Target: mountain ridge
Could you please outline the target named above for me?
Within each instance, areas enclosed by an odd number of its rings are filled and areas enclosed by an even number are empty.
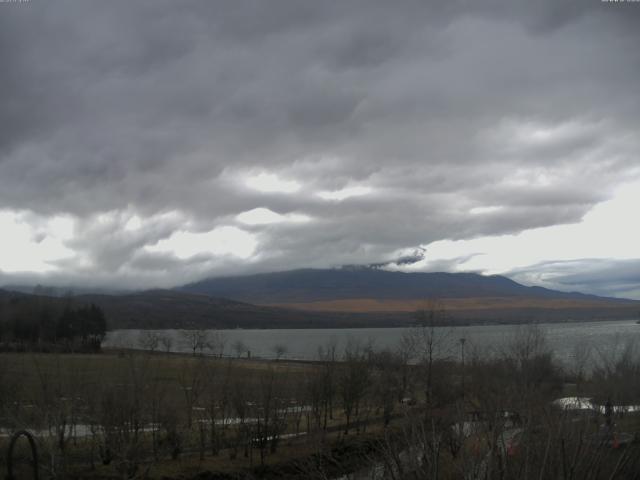
[[[535,286],[529,288],[503,276],[486,276],[470,273],[409,273],[359,268],[340,269],[305,269],[232,277],[209,279],[173,289],[155,289],[118,294],[94,293],[57,297],[0,290],[0,303],[14,301],[52,302],[60,308],[68,301],[81,304],[95,304],[105,311],[109,329],[220,328],[323,328],[390,327],[405,326],[415,323],[415,311],[429,307],[427,300],[438,299],[445,310],[447,319],[455,324],[550,322],[626,319],[636,318],[640,309],[640,301],[602,297],[574,292],[561,292]]]
[[[585,300],[601,299],[614,302],[623,302],[632,300],[603,297],[575,292],[561,292],[537,286],[524,286],[507,277],[498,275],[486,276],[473,273],[424,272],[403,272],[366,268],[348,269],[303,269],[238,276],[210,278],[178,287],[179,291],[211,295],[259,304],[280,304],[368,298],[382,300],[410,300],[432,298],[501,297],[521,296],[525,297]]]

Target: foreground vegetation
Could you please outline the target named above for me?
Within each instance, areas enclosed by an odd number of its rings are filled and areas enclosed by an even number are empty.
[[[0,355],[1,448],[6,451],[11,431],[27,428],[37,437],[42,478],[336,478],[353,471],[356,478],[427,479],[517,479],[523,478],[576,479],[634,478],[640,470],[640,447],[636,442],[640,419],[634,408],[613,408],[640,404],[640,358],[632,344],[611,358],[589,358],[589,351],[577,351],[571,368],[557,366],[540,328],[523,328],[504,352],[491,356],[465,352],[464,338],[458,342],[459,351],[443,355],[446,342],[441,329],[432,328],[434,317],[430,312],[395,351],[378,351],[354,340],[340,353],[333,344],[317,351],[317,362],[262,361],[223,355],[224,344],[217,355],[202,355],[203,349],[194,347],[192,355],[128,351],[81,354],[7,353]],[[593,401],[581,410],[553,401],[564,396],[592,397]],[[28,456],[22,439],[14,456],[16,465]]]

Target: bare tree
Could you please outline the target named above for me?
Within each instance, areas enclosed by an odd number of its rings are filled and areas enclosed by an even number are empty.
[[[344,433],[348,435],[353,417],[359,417],[362,400],[366,395],[369,385],[369,370],[367,360],[367,353],[361,345],[356,341],[350,339],[347,344],[344,354],[344,360],[339,372],[338,385],[339,394],[341,398],[346,421]]]
[[[309,406],[310,410],[307,414],[307,431],[312,432],[312,426],[309,416],[312,415],[314,420],[313,429],[320,430],[322,425],[323,408],[325,408],[324,387],[324,368],[314,368],[305,376],[306,384],[306,401]]]
[[[451,352],[452,344],[452,330],[446,327],[447,323],[447,316],[442,300],[427,300],[422,309],[415,312],[416,326],[406,333],[402,342],[405,348],[423,367],[425,371],[424,385],[426,402],[429,407],[433,405],[434,375],[435,360],[447,358]]]
[[[140,332],[138,339],[138,345],[143,349],[148,351],[152,353],[159,347],[160,343],[160,335],[156,332],[147,330]]]
[[[33,401],[39,420],[47,433],[42,441],[50,460],[50,470],[55,473],[63,475],[66,470],[66,463],[69,443],[73,438],[80,408],[80,404],[84,403],[79,396],[83,385],[87,383],[86,373],[83,362],[63,363],[61,357],[57,355],[45,360],[36,356],[32,357],[38,381]]]
[[[211,454],[216,456],[224,442],[225,437],[229,424],[229,417],[231,400],[230,395],[230,385],[233,372],[231,366],[231,362],[227,362],[223,368],[216,362],[208,362],[206,370],[206,382],[204,395],[205,399],[205,411],[207,415],[207,421],[209,425],[209,434]]]
[[[144,441],[144,427],[148,420],[145,402],[146,397],[145,391],[150,373],[149,362],[151,357],[133,354],[123,358],[123,362],[120,366],[124,369],[118,373],[123,382],[103,389],[101,398],[100,419],[103,435],[103,444],[99,450],[104,464],[112,463],[123,478],[131,478],[137,474],[142,457],[142,452]]]
[[[591,355],[592,348],[590,344],[585,341],[580,341],[574,345],[572,357],[568,369],[576,385],[576,392],[578,396],[582,394],[582,386],[588,374],[589,366],[592,360]]]
[[[187,346],[191,351],[194,357],[198,351],[202,355],[205,348],[208,348],[209,344],[209,336],[208,331],[199,329],[192,330],[182,330],[182,336]]]
[[[230,377],[230,403],[235,414],[236,434],[236,438],[233,444],[233,448],[230,453],[231,459],[236,459],[238,452],[238,448],[244,444],[245,457],[249,457],[251,444],[251,426],[247,421],[251,410],[254,404],[250,399],[248,385],[252,380],[250,376],[246,374],[243,379],[239,375],[235,374]]]
[[[236,354],[237,358],[239,358],[247,351],[247,347],[243,341],[239,339],[234,342],[232,346],[234,351]]]
[[[630,338],[624,342],[608,352],[598,351],[598,357],[592,372],[592,381],[600,387],[596,393],[596,399],[602,402],[608,399],[615,404],[635,404],[640,403],[640,346]]]
[[[167,354],[171,352],[171,349],[173,345],[173,339],[170,335],[166,334],[162,334],[164,335],[159,336],[159,341],[162,346],[164,350]]]
[[[178,382],[183,395],[187,423],[187,427],[190,429],[193,423],[193,412],[204,390],[206,377],[205,366],[205,358],[198,359],[193,362],[189,362],[185,359],[182,363],[182,367],[178,373]]]
[[[167,384],[163,380],[159,363],[157,361],[150,365],[149,372],[145,385],[145,393],[144,402],[148,416],[151,435],[152,450],[155,461],[159,454],[160,428],[163,408],[167,400]]]
[[[320,394],[322,399],[323,417],[323,430],[327,430],[328,420],[333,418],[334,399],[336,395],[336,382],[337,352],[337,347],[336,343],[333,339],[327,345],[318,347],[318,358],[322,364]]]
[[[224,354],[225,349],[227,340],[224,334],[218,331],[214,331],[209,335],[208,346],[209,349],[214,356],[222,358]]]
[[[398,397],[402,398],[400,391],[404,388],[402,378],[399,374],[401,370],[401,363],[396,355],[388,350],[374,353],[370,359],[372,371],[372,391],[374,400],[377,408],[381,410],[385,427],[389,425]]]
[[[283,344],[276,344],[272,347],[272,351],[275,357],[276,361],[279,361],[281,358],[285,356],[288,350],[287,346]]]

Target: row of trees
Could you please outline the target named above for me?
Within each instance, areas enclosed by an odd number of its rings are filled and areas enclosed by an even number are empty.
[[[152,353],[157,352],[172,353],[175,349],[179,352],[187,350],[193,355],[212,355],[218,357],[233,355],[237,358],[245,357],[250,358],[251,352],[248,347],[240,338],[229,345],[223,333],[213,330],[193,329],[181,330],[179,335],[174,338],[171,333],[154,330],[144,330],[139,333],[137,340],[137,345],[133,346]],[[286,345],[278,343],[271,347],[271,354],[273,359],[278,360],[284,358],[288,351]]]
[[[101,309],[95,305],[74,305],[70,299],[64,301],[37,297],[25,297],[17,296],[0,301],[0,342],[7,349],[31,350],[36,349],[45,350],[53,346],[69,350],[98,350],[106,332],[107,325],[105,316]]]

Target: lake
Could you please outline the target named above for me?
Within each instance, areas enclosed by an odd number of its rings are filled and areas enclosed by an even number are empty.
[[[210,338],[224,339],[224,355],[235,355],[234,345],[241,341],[253,357],[272,358],[276,357],[275,346],[283,346],[286,350],[284,358],[303,360],[316,360],[319,347],[334,343],[340,353],[349,341],[371,342],[376,349],[396,348],[410,328],[359,328],[355,329],[276,329],[256,330],[250,329],[214,330],[209,331]],[[640,327],[635,320],[582,322],[538,324],[544,332],[556,358],[566,365],[572,364],[576,355],[588,355],[590,364],[622,350],[629,342],[640,344]],[[436,327],[436,336],[442,339],[439,353],[441,357],[459,358],[461,351],[460,339],[465,338],[465,354],[467,358],[474,353],[483,356],[498,354],[506,350],[524,326],[520,325],[485,325],[481,326]],[[133,330],[115,330],[108,333],[103,343],[103,347],[141,348],[139,340],[147,331]],[[171,352],[191,352],[183,330],[160,330],[154,332],[172,339]]]

